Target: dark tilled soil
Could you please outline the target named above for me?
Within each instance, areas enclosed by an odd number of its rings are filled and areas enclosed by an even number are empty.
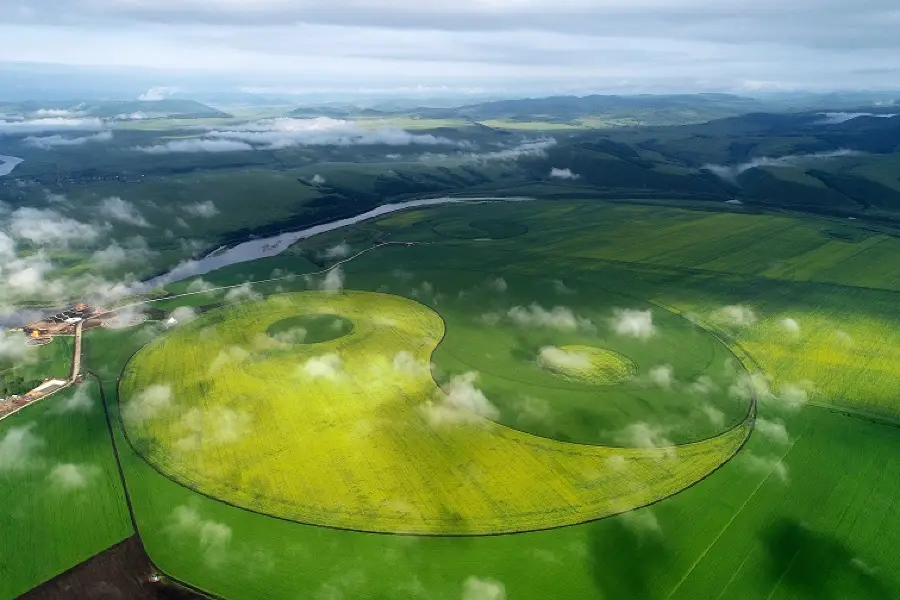
[[[19,600],[197,600],[205,597],[178,586],[161,581],[151,583],[152,566],[140,542],[135,535],[23,595]]]

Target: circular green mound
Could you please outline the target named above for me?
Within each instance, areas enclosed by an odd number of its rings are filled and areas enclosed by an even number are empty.
[[[292,316],[275,322],[267,327],[266,334],[277,341],[290,344],[316,344],[332,341],[350,334],[354,329],[352,321],[344,317],[331,314],[313,314]]]
[[[630,359],[615,351],[584,345],[565,345],[560,347],[550,346],[542,348],[538,356],[538,364],[544,369],[565,379],[597,385],[612,385],[630,380],[637,371],[636,365]]]

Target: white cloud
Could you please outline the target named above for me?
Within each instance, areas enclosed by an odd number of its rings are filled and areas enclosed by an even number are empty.
[[[221,153],[247,151],[252,151],[253,147],[243,142],[221,139],[213,139],[191,138],[192,139],[174,140],[151,146],[135,147],[134,150],[155,155],[175,153]]]
[[[799,335],[801,330],[799,323],[795,319],[791,318],[783,318],[779,323],[782,328],[788,333],[792,335]]]
[[[757,417],[755,425],[755,430],[768,439],[776,444],[785,445],[790,443],[790,436],[784,423],[780,420],[769,420],[761,417]]]
[[[94,465],[89,465],[65,464],[61,463],[52,468],[47,478],[48,481],[52,487],[60,491],[72,491],[86,488],[90,484],[91,480],[99,476],[101,472],[100,468]]]
[[[842,157],[859,155],[861,153],[846,149],[808,154],[789,155],[780,157],[760,157],[733,166],[708,164],[702,168],[707,170],[726,180],[733,181],[741,174],[748,170],[761,167],[778,168],[801,166],[805,164]]]
[[[212,139],[250,144],[260,149],[271,150],[302,146],[311,146],[390,145],[394,146],[423,145],[433,146],[438,145],[465,146],[466,144],[428,134],[414,134],[398,128],[389,127],[372,130],[360,127],[356,122],[325,117],[308,119],[284,118],[268,119],[231,127],[223,130],[211,130],[205,136]]]
[[[43,150],[50,150],[57,147],[63,147],[80,146],[90,142],[104,142],[112,140],[113,136],[112,132],[108,131],[104,131],[92,135],[77,137],[65,137],[58,135],[39,137],[30,136],[25,138],[23,142],[28,145]]]
[[[205,280],[201,276],[191,281],[191,283],[187,286],[186,290],[188,293],[203,292],[209,292],[215,289],[215,286],[211,283]]]
[[[501,277],[497,277],[488,280],[487,285],[488,289],[498,293],[505,293],[508,289],[508,285],[505,279]]]
[[[738,327],[745,328],[754,325],[758,320],[754,311],[749,307],[742,305],[730,305],[723,307],[712,314],[713,320],[733,327]]]
[[[67,118],[57,117],[28,120],[12,121],[0,120],[0,136],[6,135],[27,134],[60,131],[100,131],[105,127],[102,120],[94,118]]]
[[[495,420],[500,416],[499,410],[487,398],[482,391],[474,385],[478,377],[477,373],[469,372],[452,378],[443,388],[435,393],[435,398],[422,406],[422,412],[429,424],[433,427],[466,423],[471,424],[482,424],[482,419]]]
[[[251,284],[248,282],[245,283],[233,288],[229,289],[224,298],[226,302],[257,301],[262,300],[262,295],[254,291]]]
[[[558,294],[563,295],[567,295],[574,294],[576,291],[570,288],[561,280],[554,280],[553,283],[554,291]]]
[[[667,437],[667,433],[663,427],[643,422],[637,422],[629,425],[618,432],[614,437],[616,443],[630,447],[665,449],[667,458],[674,458],[675,454],[675,447],[672,441]]]
[[[221,350],[209,366],[209,373],[214,373],[225,367],[235,365],[241,363],[247,359],[250,355],[248,351],[238,346],[233,346],[225,350]]]
[[[15,238],[26,240],[38,245],[60,245],[64,246],[74,243],[87,243],[97,240],[101,232],[98,227],[69,218],[52,209],[40,209],[29,207],[22,207],[12,213],[8,226],[9,233]]]
[[[167,529],[168,533],[180,541],[187,538],[197,543],[200,552],[206,564],[212,567],[221,567],[228,557],[228,552],[233,535],[232,529],[226,524],[210,519],[205,519],[196,507],[185,505],[179,505],[173,510]]]
[[[337,353],[332,353],[308,359],[301,368],[301,373],[306,376],[313,379],[319,379],[336,380],[342,377],[344,373],[342,358]]]
[[[689,392],[698,395],[706,396],[717,391],[718,387],[712,379],[708,376],[702,375],[697,378],[694,382],[692,382],[688,388]]]
[[[541,348],[538,358],[538,362],[543,366],[552,370],[561,371],[586,371],[590,369],[592,365],[589,354],[572,350],[567,350],[552,346]]]
[[[801,409],[807,402],[812,385],[808,382],[797,384],[790,383],[780,386],[779,393],[770,395],[769,402],[777,405],[791,412],[795,412]]]
[[[138,97],[138,100],[154,102],[163,100],[177,91],[176,88],[161,86],[152,87]]]
[[[27,341],[25,336],[19,333],[13,333],[0,329],[0,361],[10,361],[17,362],[22,361],[29,355],[33,353],[33,349],[27,345]],[[3,270],[0,270],[1,275]]]
[[[552,168],[550,174],[550,178],[557,178],[567,180],[573,180],[578,179],[581,177],[574,173],[568,168],[563,169],[557,168]]]
[[[654,367],[649,371],[648,376],[649,381],[654,385],[663,389],[671,389],[675,382],[674,369],[671,365],[666,364]]]
[[[724,412],[710,404],[704,404],[699,407],[701,412],[716,429],[721,429],[725,424],[726,418]]]
[[[134,205],[117,196],[112,196],[102,200],[98,208],[100,214],[110,219],[124,223],[142,227],[149,227],[149,224],[143,216]]]
[[[199,316],[194,308],[187,306],[181,306],[183,307],[178,307],[169,315],[169,319],[173,319],[176,323],[174,324],[181,324],[188,323],[196,319]]]
[[[612,328],[615,333],[623,336],[646,340],[654,336],[657,332],[653,322],[652,310],[639,310],[625,309],[623,310],[617,310],[614,318],[612,322]]]
[[[183,415],[177,426],[185,434],[175,443],[178,449],[184,451],[193,451],[203,447],[218,446],[232,444],[241,440],[251,431],[252,417],[249,412],[220,406],[204,409],[192,408]]]
[[[23,427],[10,427],[0,441],[0,473],[20,471],[33,468],[39,464],[38,452],[45,444],[44,440],[34,433],[34,423]]]
[[[500,582],[496,580],[471,576],[463,584],[462,600],[506,600],[506,595],[505,586]]]
[[[94,406],[94,401],[90,393],[88,385],[81,385],[74,388],[74,393],[70,396],[63,399],[57,399],[54,407],[51,411],[55,414],[64,414],[81,412],[83,413],[90,412]]]
[[[312,184],[321,186],[325,184],[326,183],[326,179],[322,176],[320,174],[316,174],[312,177],[311,182]]]
[[[321,289],[327,293],[332,294],[340,293],[344,290],[345,279],[343,271],[340,266],[329,270],[321,285]]]
[[[487,161],[514,161],[524,157],[533,157],[546,155],[546,150],[551,147],[557,144],[556,138],[542,138],[537,140],[526,141],[514,147],[486,153],[469,155],[471,159],[478,162]]]
[[[393,368],[396,372],[408,375],[421,375],[430,373],[430,367],[428,363],[418,359],[411,353],[407,351],[401,351],[394,355],[392,362]]]
[[[173,393],[170,385],[151,385],[127,400],[122,412],[124,420],[130,424],[139,426],[168,412],[173,407]]]
[[[570,308],[560,306],[556,306],[548,310],[534,302],[530,307],[515,306],[508,311],[507,316],[516,324],[523,327],[542,327],[566,331],[574,331],[580,329],[593,329],[593,324],[589,319],[576,316]]]
[[[626,527],[639,536],[645,536],[649,535],[660,536],[662,533],[662,529],[656,516],[648,507],[642,509],[629,511],[620,515],[619,519]]]
[[[141,238],[135,238],[130,241],[129,247],[124,247],[115,242],[111,243],[107,248],[95,251],[91,256],[91,262],[98,267],[102,269],[115,269],[127,264],[145,264],[155,253],[150,251],[145,241]]]
[[[181,207],[184,211],[193,216],[203,218],[211,218],[217,216],[220,212],[216,206],[212,201],[206,201],[202,202],[197,202],[184,205]]]
[[[304,327],[296,327],[278,333],[273,336],[278,342],[286,344],[303,344],[309,332]]]
[[[331,260],[347,258],[351,253],[351,248],[345,241],[326,250],[323,254],[325,258]]]
[[[830,125],[843,123],[847,121],[862,117],[885,118],[892,118],[898,115],[896,114],[891,114],[864,112],[856,112],[852,113],[848,112],[827,112],[822,114],[823,118],[818,124],[826,124]]]
[[[787,482],[789,477],[789,472],[787,467],[780,458],[774,456],[768,457],[759,456],[748,451],[744,451],[738,457],[737,463],[747,470],[753,473],[767,475],[773,475],[783,482]]]

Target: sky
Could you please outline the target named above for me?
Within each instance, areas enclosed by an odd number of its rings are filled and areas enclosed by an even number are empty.
[[[900,86],[900,5],[889,0],[330,0],[0,0],[0,73],[15,74],[17,83],[51,72],[111,85],[115,81],[169,89],[165,92],[220,89],[284,93],[343,91],[419,92],[477,94],[528,90],[552,93],[613,93],[723,91],[743,93],[788,91],[889,90]]]

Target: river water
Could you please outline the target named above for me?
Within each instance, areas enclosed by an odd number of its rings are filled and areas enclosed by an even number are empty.
[[[5,176],[10,174],[20,163],[24,162],[24,159],[11,156],[0,155],[0,176]]]
[[[532,199],[524,197],[476,197],[460,198],[442,197],[382,205],[374,209],[356,216],[270,237],[251,240],[227,249],[220,249],[203,258],[182,263],[170,271],[145,282],[148,289],[193,277],[203,275],[228,266],[278,255],[298,241],[388,214],[406,209],[444,204],[467,203],[478,203],[502,201],[526,201]]]

